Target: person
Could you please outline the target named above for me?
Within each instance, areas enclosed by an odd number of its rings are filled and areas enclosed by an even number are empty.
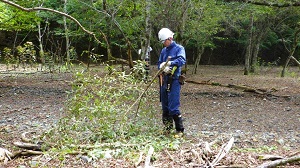
[[[169,134],[173,128],[173,123],[175,123],[176,132],[175,136],[179,137],[183,136],[184,128],[181,113],[179,109],[180,105],[180,96],[181,84],[179,78],[181,75],[181,68],[186,62],[186,56],[184,47],[176,43],[173,39],[174,33],[170,29],[166,28],[162,28],[158,33],[158,37],[160,42],[165,46],[161,51],[158,62],[158,69],[164,68],[162,74],[160,74],[160,97],[162,108],[162,121],[164,125],[164,130],[166,134]]]

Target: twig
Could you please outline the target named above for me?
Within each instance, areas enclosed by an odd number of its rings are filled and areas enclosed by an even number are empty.
[[[174,159],[167,149],[163,150],[166,152],[172,161],[174,161]]]
[[[199,154],[196,150],[192,149],[191,151],[193,154],[197,159],[200,165],[201,164],[203,163],[203,161]]]
[[[204,153],[202,157],[205,159],[206,163],[206,167],[207,166],[210,168],[212,168],[213,167],[211,163],[205,154]]]
[[[151,157],[154,152],[154,149],[151,145],[150,148],[148,152],[147,156],[145,160],[145,168],[149,168],[150,166]]]
[[[141,163],[143,156],[143,152],[140,152],[140,155],[138,160],[135,164],[135,167],[139,167],[137,166]]]
[[[25,132],[21,134],[21,140],[24,142],[28,143],[32,140],[28,138],[26,136],[27,133],[36,133],[34,132]]]

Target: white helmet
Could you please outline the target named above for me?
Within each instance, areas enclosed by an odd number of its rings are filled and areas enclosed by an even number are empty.
[[[160,42],[164,43],[165,40],[171,37],[172,39],[174,34],[170,29],[166,28],[162,28],[158,33],[158,37]]]

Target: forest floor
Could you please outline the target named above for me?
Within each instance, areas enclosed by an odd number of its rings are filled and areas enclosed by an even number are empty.
[[[184,120],[185,132],[184,143],[179,151],[163,152],[160,158],[154,161],[153,166],[158,167],[198,167],[192,163],[198,160],[183,158],[187,152],[197,148],[195,144],[203,142],[213,142],[221,144],[227,143],[231,137],[234,137],[234,144],[231,150],[224,158],[221,165],[231,165],[231,167],[255,167],[267,161],[259,160],[258,156],[267,154],[285,157],[291,157],[300,154],[300,70],[296,67],[290,68],[284,78],[280,78],[281,68],[277,67],[264,67],[256,74],[243,76],[243,66],[200,66],[196,75],[187,74],[187,83],[182,87],[181,98],[181,109]],[[11,143],[20,140],[20,135],[27,131],[41,133],[49,128],[59,120],[64,114],[64,103],[67,98],[67,91],[71,89],[72,73],[49,73],[24,71],[5,71],[5,66],[1,64],[0,74],[0,147],[12,150],[18,150]],[[49,160],[41,166],[36,163],[40,156],[32,156],[15,159],[5,164],[0,163],[0,167],[16,167],[20,168],[35,167],[59,167]],[[61,167],[101,167],[101,164],[97,166],[85,163],[76,157],[72,157]],[[120,161],[113,167],[134,167]],[[287,165],[284,167],[300,167],[300,162]],[[253,89],[245,91],[244,87]],[[230,86],[244,86],[242,87],[227,87]]]

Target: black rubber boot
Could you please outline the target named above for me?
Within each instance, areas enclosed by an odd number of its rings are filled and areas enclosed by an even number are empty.
[[[168,111],[163,111],[162,118],[162,120],[164,125],[164,129],[168,135],[169,132],[170,134],[170,132],[173,128],[173,120],[172,116],[170,116]]]
[[[173,115],[173,119],[175,123],[176,132],[180,132],[183,133],[184,132],[183,121],[181,115]]]

